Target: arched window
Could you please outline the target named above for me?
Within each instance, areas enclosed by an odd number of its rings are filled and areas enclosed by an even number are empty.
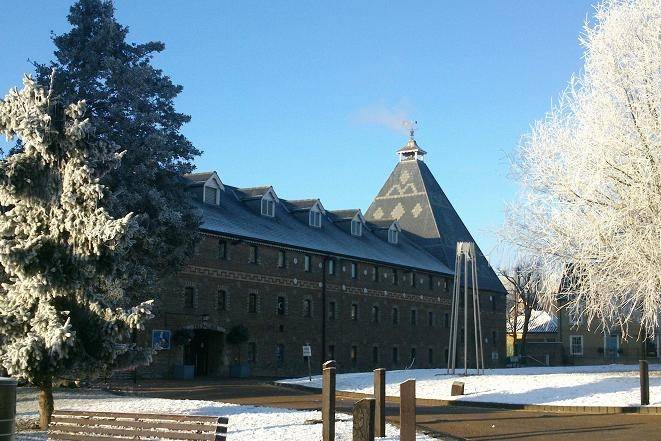
[[[377,323],[379,322],[379,307],[376,305],[375,304],[372,308],[372,322]]]

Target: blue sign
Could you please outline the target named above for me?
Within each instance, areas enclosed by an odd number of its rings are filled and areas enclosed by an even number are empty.
[[[152,346],[154,350],[169,350],[170,348],[171,334],[171,330],[152,330]]]

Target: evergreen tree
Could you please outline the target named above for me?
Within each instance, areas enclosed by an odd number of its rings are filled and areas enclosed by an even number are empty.
[[[173,84],[170,78],[150,64],[153,55],[165,50],[162,42],[128,43],[126,39],[129,29],[115,21],[112,0],[79,0],[70,9],[68,20],[73,27],[69,32],[52,37],[56,48],[54,61],[47,65],[36,65],[38,82],[46,86],[52,67],[58,71],[55,86],[56,93],[67,101],[86,100],[89,114],[95,121],[99,138],[119,145],[127,151],[121,167],[108,173],[103,181],[108,193],[102,202],[113,217],[121,217],[130,212],[136,213],[135,221],[141,231],[127,257],[132,262],[133,288],[130,293],[141,298],[153,296],[155,280],[178,270],[192,250],[200,220],[185,194],[180,175],[193,171],[192,159],[200,153],[180,131],[190,117],[176,111],[173,100],[182,90],[181,86]]]
[[[21,150],[0,161],[0,263],[4,271],[0,303],[0,364],[13,376],[40,387],[40,426],[46,428],[53,410],[52,383],[55,378],[83,378],[107,372],[114,364],[148,362],[151,352],[131,343],[132,332],[143,328],[143,323],[151,317],[151,302],[145,302],[131,308],[125,308],[124,275],[127,271],[126,254],[141,232],[132,215],[114,219],[100,205],[105,191],[99,179],[122,159],[111,142],[97,139],[90,121],[85,118],[86,108],[84,100],[64,107],[50,89],[48,93],[27,76],[22,91],[12,90],[0,103],[0,134],[21,140]]]

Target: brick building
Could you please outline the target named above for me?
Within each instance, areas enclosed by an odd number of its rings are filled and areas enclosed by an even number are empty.
[[[302,345],[311,345],[313,371],[317,373],[323,360],[336,359],[340,371],[364,371],[379,367],[391,369],[441,367],[447,363],[454,252],[457,241],[474,241],[424,162],[425,153],[412,138],[399,152],[398,164],[364,215],[359,209],[327,211],[319,200],[286,200],[278,197],[273,187],[237,188],[224,183],[215,172],[187,175],[191,194],[202,213],[201,240],[194,255],[182,272],[164,281],[161,302],[147,336],[170,336],[143,375],[170,376],[182,372],[182,366],[193,366],[196,375],[228,375],[233,364],[247,366],[252,375],[286,376],[307,373],[307,363],[302,354]],[[486,366],[500,365],[505,357],[505,290],[480,251],[479,280]],[[224,337],[239,324],[248,330],[248,340],[240,345],[229,345]]]

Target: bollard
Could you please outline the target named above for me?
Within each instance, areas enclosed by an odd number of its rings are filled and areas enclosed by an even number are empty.
[[[374,441],[375,435],[374,419],[375,413],[375,398],[366,398],[360,400],[353,405],[353,441]]]
[[[335,407],[336,395],[335,391],[336,387],[336,370],[334,361],[329,361],[323,364],[322,385],[322,409],[323,441],[334,441],[335,437]]]
[[[416,437],[416,405],[415,380],[411,379],[400,384],[400,441],[415,441]]]
[[[382,368],[374,369],[374,387],[375,409],[375,437],[385,437],[385,401],[386,395],[385,391],[386,381],[386,370]]]
[[[648,361],[644,360],[639,360],[640,370],[640,393],[641,405],[649,405],[649,368]]]
[[[13,441],[15,438],[15,425],[16,403],[16,391],[17,383],[15,379],[10,378],[0,377],[0,441]]]

